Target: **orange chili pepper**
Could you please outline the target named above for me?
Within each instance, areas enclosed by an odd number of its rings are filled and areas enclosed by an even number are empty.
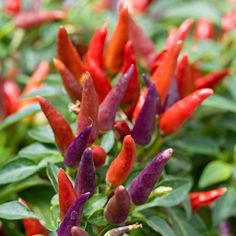
[[[77,198],[77,195],[75,190],[71,182],[65,172],[62,168],[59,169],[58,178],[58,192],[60,211],[60,220],[62,221],[67,211]]]
[[[109,42],[106,54],[105,60],[105,64],[106,68],[109,72],[114,74],[119,72],[122,66],[124,55],[124,51],[125,45],[128,40],[129,34],[129,19],[130,21],[129,13],[127,8],[122,8],[120,11],[118,22]]]
[[[37,100],[39,103],[43,112],[48,120],[49,123],[53,131],[55,137],[55,141],[60,152],[64,155],[68,147],[75,137],[70,126],[62,115],[45,99],[39,96],[36,96]]]
[[[161,117],[159,127],[162,132],[167,135],[169,135],[177,131],[182,125],[191,115],[194,111],[205,99],[213,94],[213,90],[211,89],[201,89],[194,92],[181,100],[177,102],[168,109]]]
[[[82,61],[80,57],[72,43],[65,28],[62,26],[61,26],[58,32],[57,41],[57,53],[59,58],[65,65],[70,71],[78,81],[79,81],[82,75],[85,71],[85,69]]]
[[[125,180],[128,176],[133,166],[135,158],[136,158],[136,146],[134,141],[131,135],[127,135],[124,139],[122,148],[119,154],[113,161],[109,167],[106,173],[106,181],[108,184],[116,187],[125,181]]]
[[[195,81],[195,86],[197,89],[206,88],[212,88],[220,82],[226,77],[229,75],[229,71],[226,69],[224,70],[218,71],[210,73],[205,76],[198,78]]]
[[[188,95],[195,90],[195,88],[192,73],[190,65],[188,60],[188,56],[186,55],[184,55],[178,64],[177,69],[176,76],[178,88],[178,90],[180,98],[182,98]]]

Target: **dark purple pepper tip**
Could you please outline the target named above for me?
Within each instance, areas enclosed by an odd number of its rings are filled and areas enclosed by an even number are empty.
[[[150,87],[152,83],[149,79],[147,75],[144,73],[143,72],[142,77],[145,83],[146,87],[150,88],[148,87]]]

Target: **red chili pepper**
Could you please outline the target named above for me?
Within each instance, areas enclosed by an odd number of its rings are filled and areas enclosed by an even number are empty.
[[[104,165],[106,161],[106,155],[107,155],[105,151],[102,147],[95,145],[93,146],[91,146],[92,153],[94,164],[96,168],[100,167]]]
[[[166,53],[164,58],[161,62],[159,66],[154,73],[151,78],[152,82],[154,82],[156,86],[156,88],[161,98],[162,105],[164,103],[169,91],[170,87],[172,83],[174,73],[176,68],[177,60],[183,42],[181,41],[177,41]]]
[[[210,20],[202,18],[197,23],[194,30],[194,36],[196,40],[206,40],[213,39],[214,37],[214,26],[212,22]]]
[[[93,80],[96,91],[99,99],[99,103],[101,103],[112,88],[111,84],[109,80],[103,70],[91,59],[87,61],[87,69],[91,75],[91,76]]]
[[[147,89],[146,88],[142,90],[137,103],[134,110],[132,118],[132,121],[135,122],[137,118],[138,117],[141,110],[145,101],[146,95],[147,93]]]
[[[127,8],[123,8],[120,10],[118,22],[109,42],[106,54],[105,61],[105,65],[108,71],[114,74],[119,72],[122,66],[124,55],[124,51],[125,45],[128,40],[129,34],[129,22],[130,18],[129,13]]]
[[[213,90],[211,89],[201,89],[196,91],[179,101],[173,105],[161,116],[160,123],[159,125],[160,129],[164,134],[169,135],[177,131],[183,124],[192,114],[194,111],[205,99],[213,94]]]
[[[50,10],[46,11],[47,10],[43,11],[38,11],[26,12],[22,12],[18,14],[14,17],[14,22],[15,26],[21,28],[26,29],[34,27],[53,21],[60,20],[64,18],[65,18],[65,13],[62,11],[57,10],[53,11],[54,10],[48,11]]]
[[[89,139],[89,143],[93,143],[96,139],[98,134],[98,100],[96,91],[94,87],[93,81],[89,73],[87,72],[83,75],[82,79],[83,87],[81,104],[80,105],[80,111],[78,115],[77,124],[77,133],[80,134],[84,128],[91,124],[92,124],[92,128]]]
[[[133,10],[134,8],[134,11],[141,12],[145,12],[149,6],[153,1],[154,0],[130,0],[130,3],[132,7]]]
[[[133,63],[134,67],[134,71],[132,76],[128,84],[126,91],[122,100],[122,104],[124,104],[128,105],[128,108],[124,109],[125,114],[130,118],[132,117],[132,114],[139,97],[140,91],[140,85],[138,76],[138,72],[136,62],[135,54],[132,42],[130,41],[129,40],[126,44],[125,48],[124,57],[124,62],[122,68],[122,72],[125,73]],[[129,109],[131,107],[134,109]]]
[[[82,88],[78,82],[75,78],[71,73],[61,61],[55,58],[56,59],[53,59],[54,64],[57,70],[60,74],[63,82],[63,84],[71,100],[71,101],[75,103],[77,100],[81,100],[82,92]]]
[[[149,37],[146,35],[145,34],[141,27],[137,25],[135,21],[130,17],[130,30],[129,35],[130,39],[134,45],[135,51],[142,60],[143,64],[148,65],[150,65],[155,57],[156,55],[156,48],[155,46]]]
[[[67,211],[70,207],[75,201],[77,199],[77,195],[75,190],[71,182],[67,176],[65,172],[62,168],[59,169],[58,178],[58,192],[60,211],[60,220],[62,221]]]
[[[220,82],[226,77],[229,75],[229,71],[227,69],[219,71],[210,73],[205,76],[198,78],[195,81],[195,86],[197,89],[206,88],[212,88]]]
[[[108,184],[116,187],[125,181],[125,180],[128,176],[133,166],[135,158],[136,158],[136,146],[134,141],[131,135],[127,135],[124,139],[122,148],[119,154],[113,161],[109,167],[106,174],[106,181]]]
[[[177,69],[176,76],[178,88],[178,90],[180,98],[182,98],[188,95],[194,91],[195,90],[194,83],[193,79],[192,74],[191,68],[188,60],[188,56],[186,55],[184,55],[178,64]]]
[[[224,32],[225,31],[230,31],[236,28],[236,14],[235,10],[230,10],[226,12],[225,13],[223,17],[221,22],[221,26]]]
[[[168,50],[164,49],[162,51],[158,53],[153,61],[150,66],[149,73],[150,71],[150,75],[152,75],[160,65],[162,61],[165,57],[167,51]]]
[[[38,219],[30,218],[25,218],[27,219],[23,219],[23,223],[26,234],[28,236],[40,235],[47,236],[49,235],[48,231],[44,228]],[[28,205],[23,199],[19,198],[19,202],[23,204],[25,206],[31,210]]]
[[[7,79],[9,80],[1,80],[0,78],[0,98],[2,105],[2,116],[5,117],[10,115],[18,111],[19,108],[19,104],[20,90],[16,82],[13,80]]]
[[[107,23],[102,27],[96,30],[91,40],[88,47],[86,59],[86,60],[88,64],[90,60],[93,60],[97,65],[99,67],[102,69],[103,69],[103,54],[105,45],[106,35],[107,37],[108,28]]]
[[[131,131],[126,121],[122,120],[120,121],[116,121],[113,126],[115,130],[116,138],[119,140],[123,142],[123,138],[124,139],[126,135],[130,135],[131,133]]]
[[[168,36],[166,40],[165,46],[164,49],[165,50],[169,49],[174,43],[176,40],[176,36],[177,28],[175,27],[173,27],[169,29]]]
[[[39,96],[37,96],[37,100],[39,103],[43,112],[47,118],[52,129],[55,137],[55,141],[59,150],[64,155],[68,147],[75,137],[70,126],[62,115],[45,99]]]
[[[214,202],[222,196],[227,190],[227,188],[220,188],[216,189],[204,192],[193,192],[189,194],[189,198],[191,205],[193,211],[196,211],[201,208],[205,206],[208,206]]]
[[[72,43],[65,28],[62,26],[61,26],[58,32],[57,41],[57,53],[59,58],[65,65],[70,71],[78,81],[80,80],[82,75],[85,71],[85,69],[82,61],[80,57]]]
[[[29,80],[26,85],[22,92],[22,95],[26,95],[38,89],[42,86],[42,83],[46,78],[49,72],[50,66],[48,61],[42,61],[38,66]],[[21,108],[32,103],[37,102],[36,98],[32,97],[33,98],[22,98],[20,104]]]
[[[19,12],[20,12],[21,8],[21,0],[6,0],[5,3],[4,9],[6,13],[15,14]]]

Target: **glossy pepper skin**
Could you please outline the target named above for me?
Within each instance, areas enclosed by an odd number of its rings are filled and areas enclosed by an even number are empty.
[[[162,132],[166,135],[169,135],[177,131],[183,124],[192,114],[195,110],[205,99],[213,94],[213,90],[211,89],[201,89],[196,91],[184,98],[180,100],[169,108],[161,117],[159,127]]]
[[[124,111],[129,118],[133,117],[132,116],[133,110],[131,109],[129,109],[129,107],[133,105],[133,109],[136,104],[139,97],[140,91],[140,86],[138,72],[136,62],[135,54],[132,42],[130,41],[128,41],[125,46],[124,55],[124,62],[122,68],[122,73],[125,73],[133,63],[134,67],[134,71],[132,76],[129,82],[123,98],[122,100],[122,104],[128,105],[128,108],[124,109]]]
[[[61,26],[58,32],[57,39],[57,51],[58,57],[65,65],[74,76],[78,82],[80,80],[82,75],[85,71],[84,65],[80,57],[72,43],[65,28],[62,26]]]
[[[79,227],[77,226],[73,226],[71,229],[71,236],[89,236],[89,234]]]
[[[89,137],[91,132],[92,126],[93,125],[90,125],[86,127],[81,132],[71,143],[66,151],[64,158],[64,161],[67,166],[73,168],[77,168],[81,159],[83,153],[87,146]]]
[[[82,95],[82,89],[81,85],[77,82],[75,78],[71,73],[66,67],[63,63],[63,62],[55,58],[54,60],[53,58],[53,62],[62,79],[63,85],[72,102],[74,102],[75,103],[78,99],[80,102]]]
[[[105,66],[108,71],[113,74],[115,74],[119,72],[123,64],[124,52],[125,45],[128,40],[129,34],[129,22],[130,18],[129,13],[127,8],[123,8],[120,10],[118,22],[114,31],[110,39],[107,49],[105,60]]]
[[[98,99],[96,91],[94,87],[93,80],[88,72],[86,72],[83,76],[82,80],[83,86],[82,98],[80,106],[80,111],[78,115],[77,124],[77,134],[81,133],[84,128],[91,124],[92,124],[92,129],[89,138],[89,143],[93,143],[96,139],[98,134]]]
[[[79,196],[87,192],[90,192],[90,197],[92,196],[95,190],[96,186],[96,172],[93,160],[93,157],[91,148],[86,148],[81,158],[80,167],[77,175],[75,181],[75,188],[78,196]]]
[[[44,228],[38,219],[30,218],[26,218],[22,220],[23,222],[24,227],[26,235],[26,236],[30,236],[39,235],[47,236],[49,235],[48,231]],[[23,205],[31,210],[28,205],[23,199],[19,198],[19,202],[23,204]]]
[[[91,148],[93,159],[94,164],[96,168],[100,167],[104,165],[106,161],[106,157],[107,155],[104,149],[101,147],[97,145],[93,145],[92,147],[91,145]]]
[[[80,226],[80,224],[82,217],[82,213],[84,206],[90,195],[90,193],[88,192],[79,196],[78,198],[68,210],[64,218],[59,227],[57,234],[59,236],[71,236],[71,228],[74,226]]]
[[[166,164],[171,157],[173,151],[170,147],[170,149],[167,149],[160,153],[155,157],[154,157],[152,161],[148,163],[146,167],[140,172],[140,174],[133,179],[129,188],[128,191],[132,201],[135,205],[141,205],[145,203],[154,187],[156,183],[159,179],[164,168]]]
[[[60,220],[62,221],[65,215],[70,207],[75,201],[77,199],[77,195],[73,186],[71,182],[65,172],[62,168],[59,169],[58,178],[58,194],[60,210]]]
[[[160,98],[156,90],[155,86],[156,85],[152,83],[149,87],[148,90],[145,100],[144,104],[136,120],[133,128],[131,134],[137,144],[142,145],[146,145],[150,143],[152,134],[154,130],[156,121],[157,107],[160,102]]]
[[[100,28],[97,29],[93,35],[88,48],[86,57],[86,61],[89,65],[91,60],[101,69],[103,69],[103,54],[105,46],[105,42],[108,30],[108,27],[107,22],[105,25]]]
[[[194,36],[196,40],[209,40],[214,38],[214,26],[212,22],[210,20],[202,18],[203,19],[199,19],[195,27],[194,32]]]
[[[131,203],[130,198],[130,197],[127,190],[122,186],[118,186],[115,190],[114,194],[109,200],[105,208],[104,212],[104,216],[109,223],[112,224],[120,224],[124,222],[128,216]]]
[[[177,68],[176,77],[177,81],[178,91],[180,98],[183,98],[193,92],[195,89],[192,72],[191,67],[189,63],[189,60],[187,55],[183,55],[183,56],[179,62]]]
[[[49,123],[53,131],[55,139],[56,144],[61,153],[64,155],[71,142],[74,140],[74,135],[70,126],[62,115],[45,99],[39,96],[37,96],[37,100],[39,103],[43,112],[48,120]]]
[[[120,120],[122,121],[117,121],[115,122],[113,128],[114,126],[116,138],[120,141],[123,141],[126,135],[130,135],[131,133],[131,131],[128,124],[125,120]]]
[[[136,156],[136,147],[135,143],[133,139],[130,135],[127,135],[124,139],[122,148],[120,152],[117,157],[113,160],[106,173],[106,181],[108,184],[116,187],[123,183],[128,176],[133,166]]]
[[[61,19],[65,18],[65,14],[63,11],[55,10],[46,10],[42,11],[38,11],[26,12],[22,12],[18,14],[14,17],[14,23],[16,27],[26,29],[34,27],[50,22],[58,20],[63,20]]]
[[[164,59],[167,52],[167,49],[163,49],[161,52],[157,53],[156,57],[155,57],[150,66],[150,70],[149,68],[150,75],[152,75],[160,65],[163,59]]]
[[[205,206],[208,206],[214,202],[222,196],[227,190],[226,188],[220,188],[216,189],[204,192],[192,192],[189,194],[189,198],[191,206],[193,211],[196,211],[201,208]]]
[[[133,74],[134,68],[132,64],[129,69],[123,74],[115,86],[108,94],[100,105],[99,107],[98,118],[98,124],[100,131],[107,131],[111,129],[113,125],[118,108],[121,103],[123,97],[129,82]]]
[[[206,76],[200,77],[195,80],[195,86],[197,89],[208,88],[212,88],[214,87],[226,77],[229,75],[229,71],[226,69],[224,70],[218,71],[207,74]]]
[[[20,12],[21,8],[21,0],[6,0],[4,5],[4,9],[6,13],[12,14],[16,14],[16,13]]]

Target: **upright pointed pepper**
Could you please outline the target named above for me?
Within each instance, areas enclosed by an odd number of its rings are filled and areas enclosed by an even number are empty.
[[[73,168],[77,168],[81,159],[81,157],[83,153],[87,146],[90,133],[91,133],[92,125],[88,125],[90,126],[85,127],[77,137],[72,141],[67,150],[64,157],[64,161],[67,166]]]
[[[124,139],[126,135],[130,135],[131,133],[131,131],[126,121],[122,120],[121,121],[117,121],[114,123],[114,127],[116,136],[117,139],[123,142],[123,138]]]
[[[89,63],[91,59],[100,69],[103,69],[103,56],[105,44],[105,42],[108,30],[108,26],[106,22],[102,27],[97,29],[93,35],[91,40],[87,51],[86,62]]]
[[[70,71],[73,74],[77,81],[79,81],[80,80],[82,75],[85,71],[85,69],[82,61],[76,50],[71,41],[66,30],[63,26],[61,26],[58,32],[57,41],[57,51],[58,57],[65,65]]]
[[[83,194],[83,193],[90,192],[90,197],[92,196],[95,190],[96,186],[96,172],[93,160],[92,152],[91,148],[87,148],[84,152],[81,159],[80,166],[78,173],[76,177],[75,184],[75,188],[78,195],[79,196]]]
[[[118,22],[109,42],[106,54],[105,61],[105,65],[108,71],[111,73],[115,74],[119,72],[122,66],[124,55],[124,48],[129,36],[129,22],[130,18],[129,13],[127,8],[123,8],[120,10]]]
[[[206,40],[213,39],[214,37],[214,26],[212,22],[210,20],[202,18],[203,19],[199,19],[195,27],[194,31],[194,35],[195,39],[200,40]]]
[[[77,199],[77,195],[73,186],[71,182],[67,176],[64,170],[60,168],[59,170],[58,177],[58,194],[60,210],[60,220],[62,221],[65,215],[70,207],[75,201]]]
[[[15,26],[21,28],[26,29],[34,27],[50,22],[58,20],[63,20],[61,19],[65,18],[65,12],[57,10],[43,10],[45,11],[40,10],[42,11],[38,11],[22,12],[17,14],[14,18],[14,22]]]
[[[63,155],[66,151],[71,142],[74,140],[74,135],[70,126],[62,115],[45,99],[37,95],[37,99],[40,105],[43,112],[48,120],[49,123],[53,131],[56,143],[58,148]]]
[[[136,62],[135,54],[132,42],[130,41],[128,41],[125,46],[124,58],[124,62],[122,68],[122,73],[125,73],[133,63],[134,67],[134,71],[132,76],[129,82],[123,98],[122,100],[122,104],[131,105],[131,106],[136,104],[139,97],[140,91],[140,85],[138,76],[138,72]],[[128,117],[131,117],[134,110],[126,109],[124,111]]]
[[[205,206],[208,206],[214,202],[222,196],[227,190],[226,188],[220,188],[212,190],[211,190],[204,192],[192,192],[189,194],[189,198],[191,205],[193,211],[196,211],[201,208]]]
[[[80,111],[78,116],[77,127],[77,134],[81,133],[84,128],[91,124],[92,124],[92,129],[89,138],[89,143],[93,143],[96,139],[98,134],[98,117],[97,119],[98,113],[98,100],[96,91],[94,87],[93,81],[89,73],[87,71],[83,76],[82,80],[83,86],[82,98],[80,106]]]
[[[90,193],[88,192],[79,196],[78,198],[68,210],[64,218],[59,227],[57,236],[71,236],[71,228],[74,226],[80,226],[81,219],[82,217],[82,213],[84,206],[90,195]]]
[[[89,234],[79,227],[77,226],[73,226],[71,229],[71,236],[89,236]]]
[[[150,66],[149,72],[150,70],[150,74],[151,76],[160,65],[162,61],[165,57],[167,50],[168,49],[163,49],[162,51],[158,53],[152,62]]]
[[[134,70],[134,66],[132,64],[129,69],[122,75],[120,79],[116,85],[108,94],[104,100],[100,105],[99,107],[98,118],[99,129],[102,131],[107,131],[111,129],[113,125],[115,118],[116,113],[121,102],[129,82],[132,76]]]
[[[131,203],[130,198],[130,197],[127,190],[122,186],[118,186],[115,190],[114,194],[109,200],[106,206],[104,211],[104,215],[107,220],[110,224],[120,224],[124,222],[128,216]]]
[[[107,155],[104,149],[101,147],[97,145],[93,145],[92,147],[91,145],[91,148],[93,159],[94,164],[96,168],[104,165],[106,161],[106,157]]]
[[[122,148],[120,152],[117,157],[113,160],[106,173],[106,181],[109,185],[116,186],[117,186],[123,183],[128,176],[133,166],[136,156],[136,147],[135,143],[133,139],[130,135],[127,135],[124,139]]]
[[[226,77],[229,75],[229,71],[226,69],[224,70],[218,71],[210,73],[205,76],[197,78],[195,81],[195,86],[197,89],[208,88],[212,88],[220,82]]]
[[[169,148],[160,153],[142,170],[140,174],[133,179],[129,188],[128,191],[132,201],[135,205],[141,205],[145,203],[149,196],[156,183],[159,179],[164,168],[166,164],[171,157],[173,150]]]
[[[63,84],[65,89],[71,100],[71,101],[75,103],[78,99],[79,101],[81,100],[82,92],[82,88],[78,82],[68,69],[66,67],[63,63],[63,62],[55,58],[53,60],[54,64],[62,79]]]
[[[211,89],[201,89],[194,92],[176,103],[167,110],[161,117],[159,126],[161,131],[166,135],[169,135],[177,131],[187,119],[191,116],[194,111],[205,99],[213,94],[213,90]]]
[[[176,76],[178,88],[178,90],[180,98],[182,98],[188,95],[194,91],[195,90],[194,85],[194,83],[191,68],[188,60],[188,56],[186,55],[184,55],[178,64],[177,69]]]
[[[156,90],[155,86],[156,85],[152,83],[149,87],[148,90],[144,104],[135,122],[132,132],[131,131],[132,136],[137,144],[142,145],[146,145],[150,143],[152,134],[153,133],[156,121],[157,107],[160,102],[160,98]]]

